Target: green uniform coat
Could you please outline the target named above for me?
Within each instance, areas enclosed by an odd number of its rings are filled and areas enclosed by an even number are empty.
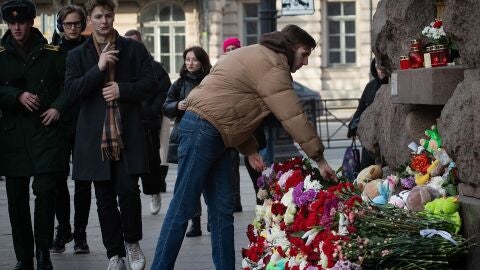
[[[10,177],[27,176],[66,170],[63,154],[63,145],[58,122],[51,123],[48,127],[41,124],[42,118],[39,116],[49,108],[56,108],[62,113],[66,103],[66,96],[63,90],[63,82],[65,62],[57,46],[49,45],[38,29],[32,27],[28,43],[29,49],[25,57],[20,55],[14,45],[14,40],[10,31],[3,36],[0,49],[0,107],[2,114],[0,121],[0,175],[10,176]],[[16,98],[25,91],[38,95],[40,102],[40,109],[30,113]]]

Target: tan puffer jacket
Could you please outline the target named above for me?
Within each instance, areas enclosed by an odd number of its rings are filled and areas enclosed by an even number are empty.
[[[261,45],[252,45],[232,51],[221,57],[208,76],[190,94],[187,99],[187,110],[195,112],[215,126],[222,136],[226,147],[236,147],[244,156],[257,152],[257,144],[252,134],[266,116],[271,112],[280,120],[284,128],[301,147],[309,157],[315,160],[322,160],[324,147],[320,139],[317,135],[312,124],[308,121],[298,97],[293,89],[291,76],[287,58],[284,54],[276,53]]]

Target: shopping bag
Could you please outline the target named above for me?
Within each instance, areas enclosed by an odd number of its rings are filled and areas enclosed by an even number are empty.
[[[343,160],[342,165],[343,176],[347,178],[348,180],[352,181],[355,179],[359,172],[360,168],[360,152],[356,145],[356,141],[353,137],[351,145],[346,149]]]

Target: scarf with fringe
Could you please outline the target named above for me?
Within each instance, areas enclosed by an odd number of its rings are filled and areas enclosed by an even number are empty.
[[[121,136],[122,135],[121,118],[118,102],[115,100],[106,102],[106,110],[102,134],[101,150],[102,156],[102,160],[108,159],[111,160],[120,160],[121,149],[123,149],[124,145]],[[115,63],[109,63],[107,69],[107,74],[105,82],[113,82],[115,78]],[[109,50],[114,50],[116,39],[115,31],[112,31],[112,34],[109,39]],[[92,35],[94,44],[99,57],[102,52],[99,44],[94,35]]]

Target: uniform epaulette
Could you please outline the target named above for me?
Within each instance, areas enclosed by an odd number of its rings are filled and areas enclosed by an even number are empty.
[[[0,52],[2,52],[6,50],[5,47],[1,46],[0,47]]]
[[[47,50],[56,51],[60,51],[60,46],[52,45],[49,44],[45,44],[44,47]]]

